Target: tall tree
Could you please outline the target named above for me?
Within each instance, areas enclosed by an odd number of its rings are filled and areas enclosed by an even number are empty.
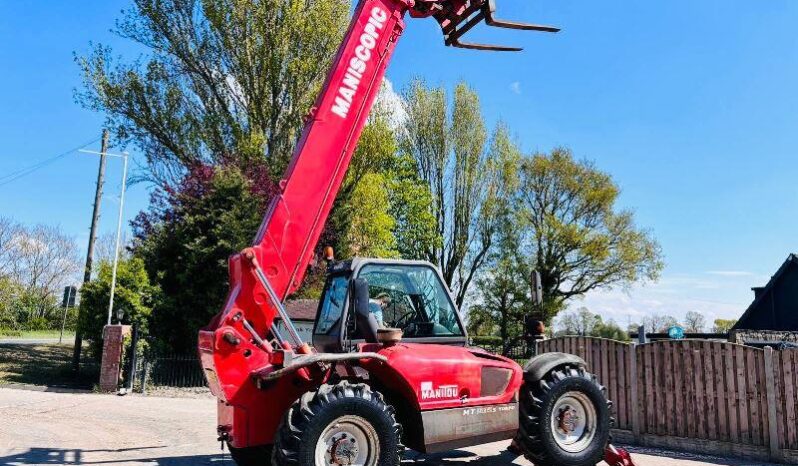
[[[21,230],[21,226],[11,219],[6,217],[0,217],[0,278],[7,276],[10,272],[14,261],[14,249],[15,240],[18,236]]]
[[[0,329],[17,329],[26,323],[20,320],[20,305],[24,292],[19,285],[7,277],[0,275]]]
[[[593,313],[585,307],[581,307],[575,311],[566,312],[558,316],[558,320],[557,325],[565,335],[594,336],[595,330],[602,325],[603,319],[598,315]]]
[[[737,319],[715,319],[713,323],[713,333],[727,333],[737,324]]]
[[[364,257],[381,257],[385,258],[398,257],[398,252],[396,238],[393,233],[396,222],[389,212],[390,204],[388,193],[385,187],[385,177],[379,174],[373,173],[364,177],[357,185],[350,198],[351,205],[356,207],[356,215],[352,215],[347,229],[344,233],[345,257],[359,256]]]
[[[432,197],[428,186],[423,183],[418,176],[412,159],[404,154],[398,153],[386,175],[387,187],[390,202],[389,213],[394,219],[393,233],[396,240],[398,252],[403,259],[424,260],[428,258],[426,252],[440,246],[441,240],[436,229],[437,222],[432,212]]]
[[[643,325],[647,332],[656,333],[662,333],[667,332],[669,328],[678,325],[677,319],[669,315],[655,314],[647,316],[643,319]]]
[[[411,232],[430,224],[431,217],[405,215],[406,211],[429,197],[423,190],[414,189],[418,184],[418,179],[407,174],[403,169],[404,162],[398,152],[397,140],[390,122],[393,117],[393,109],[377,104],[362,134],[343,183],[337,197],[333,212],[326,227],[328,235],[319,245],[319,249],[330,244],[344,257],[355,255],[375,257],[396,257],[400,252],[400,244],[415,241]],[[387,88],[383,86],[378,100],[384,100]],[[418,199],[409,199],[407,189],[418,195]],[[401,225],[397,220],[397,216],[404,221]]]
[[[6,218],[0,218],[0,295],[4,301],[1,320],[16,328],[40,329],[52,326],[59,314],[57,310],[57,299],[60,295],[63,286],[72,284],[79,267],[78,248],[74,238],[64,234],[58,227],[45,225],[25,226]]]
[[[11,245],[8,257],[8,275],[10,279],[22,287],[27,295],[34,296],[45,302],[49,298],[59,295],[63,285],[69,284],[79,270],[80,259],[77,245],[74,238],[63,233],[57,226],[36,225],[28,228],[19,227]],[[42,308],[38,313],[37,317],[42,317],[46,309]]]
[[[396,114],[396,97],[384,82],[376,105],[363,132],[317,248],[318,257],[325,246],[333,246],[340,258],[355,255],[374,257],[402,257],[408,259],[427,259],[425,252],[439,243],[431,208],[430,189],[418,178],[412,158],[398,151],[396,133],[400,119]],[[316,297],[320,293],[326,273],[326,266],[320,261],[311,266],[299,295],[307,297]]]
[[[698,312],[694,311],[688,311],[685,316],[684,321],[684,326],[686,331],[690,333],[701,333],[705,331],[707,326],[706,319],[704,315]]]
[[[76,58],[83,72],[85,87],[75,96],[85,107],[104,112],[119,142],[133,141],[142,151],[150,168],[147,177],[172,184],[179,182],[186,170],[198,164],[218,164],[224,161],[268,158],[279,174],[293,149],[304,116],[311,107],[346,28],[350,9],[348,0],[134,0],[134,5],[117,24],[116,33],[144,47],[148,52],[143,59],[131,62],[117,62],[110,47],[97,45],[89,55]]]
[[[494,141],[507,136],[503,127],[496,130],[493,143],[489,144],[488,133],[476,92],[462,81],[455,88],[451,103],[444,88],[429,88],[423,81],[417,80],[411,84],[404,97],[406,116],[402,130],[401,150],[415,161],[418,175],[431,192],[431,211],[436,223],[437,236],[442,240],[425,251],[427,258],[439,266],[447,283],[455,292],[457,304],[462,305],[477,271],[486,264],[499,224],[490,198],[500,191],[496,186],[504,178],[496,172],[505,166],[497,162],[506,146]]]
[[[137,326],[140,332],[146,335],[152,307],[158,296],[159,292],[158,288],[150,283],[143,260],[135,257],[118,261],[117,278],[114,296],[114,307],[123,311],[122,323]],[[98,263],[98,272],[96,278],[82,287],[80,305],[81,309],[79,325],[82,333],[91,344],[95,356],[99,357],[102,352],[102,332],[107,320],[108,304],[110,297],[110,293],[112,274],[112,261],[103,260]],[[167,334],[161,336],[168,338]]]
[[[619,189],[610,176],[586,161],[577,161],[568,149],[559,148],[548,154],[538,153],[524,159],[521,165],[521,182],[517,197],[519,231],[524,232],[521,240],[522,256],[528,258],[530,269],[537,269],[541,274],[544,296],[543,319],[549,320],[572,299],[593,290],[628,286],[638,281],[657,279],[663,266],[661,249],[650,233],[637,227],[631,211],[620,209],[616,206]]]
[[[143,260],[149,276],[162,292],[154,304],[150,330],[156,342],[172,351],[186,352],[194,348],[197,330],[204,325],[221,309],[227,289],[227,260],[231,254],[249,245],[260,223],[266,202],[272,197],[274,186],[269,184],[268,175],[265,167],[247,174],[233,166],[194,168],[175,189],[155,191],[149,210],[140,214],[134,224],[134,256]]]
[[[578,335],[605,338],[620,341],[627,341],[630,339],[628,333],[622,330],[614,320],[610,319],[606,321],[599,315],[595,314],[585,307],[581,307],[576,310],[565,312],[557,316],[555,327],[555,335],[560,336]]]
[[[497,335],[501,338],[502,346],[502,354],[507,354],[517,343],[524,333],[523,325],[524,317],[530,310],[529,290],[525,282],[522,264],[507,257],[497,260],[494,268],[478,277],[476,281],[480,299],[468,308],[469,332],[475,335]]]

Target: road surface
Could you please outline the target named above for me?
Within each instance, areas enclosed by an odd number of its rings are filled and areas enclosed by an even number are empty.
[[[234,466],[228,455],[221,452],[215,438],[215,400],[205,396],[197,398],[171,398],[65,393],[59,393],[0,388],[0,466],[69,464],[74,465],[119,465],[192,466],[201,465]],[[506,452],[506,441],[474,448],[430,456],[409,453],[405,462],[409,465],[440,466],[476,466],[531,465]],[[715,465],[738,466],[766,466],[761,463],[709,458],[700,459],[672,453],[654,451],[634,455],[639,466],[696,466]]]

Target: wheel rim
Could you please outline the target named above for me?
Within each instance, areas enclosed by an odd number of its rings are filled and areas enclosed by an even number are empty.
[[[358,416],[343,416],[330,423],[322,433],[317,442],[315,453],[315,466],[343,465],[350,466],[376,466],[379,455],[379,442],[376,430],[369,422]]]
[[[597,416],[595,407],[587,395],[581,392],[571,391],[562,395],[555,403],[551,418],[551,428],[554,435],[554,439],[560,448],[569,453],[579,453],[588,448],[595,437],[597,428]]]

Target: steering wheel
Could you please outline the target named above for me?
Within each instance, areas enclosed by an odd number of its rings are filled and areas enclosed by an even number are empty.
[[[412,317],[415,317],[416,313],[415,311],[409,311],[401,316],[393,324],[395,328],[403,329],[405,325],[409,324]]]

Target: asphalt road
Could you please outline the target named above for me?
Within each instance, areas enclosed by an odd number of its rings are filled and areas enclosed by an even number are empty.
[[[228,455],[221,452],[215,438],[215,400],[207,397],[195,398],[171,398],[64,393],[59,393],[0,388],[0,466],[69,464],[74,465],[121,465],[189,466],[204,465],[234,466]],[[531,465],[506,452],[506,441],[432,456],[409,454],[405,463],[429,466],[476,466]],[[740,466],[767,466],[760,463],[710,458],[699,458],[668,452],[649,451],[634,455],[638,466],[690,466],[713,465]]]

